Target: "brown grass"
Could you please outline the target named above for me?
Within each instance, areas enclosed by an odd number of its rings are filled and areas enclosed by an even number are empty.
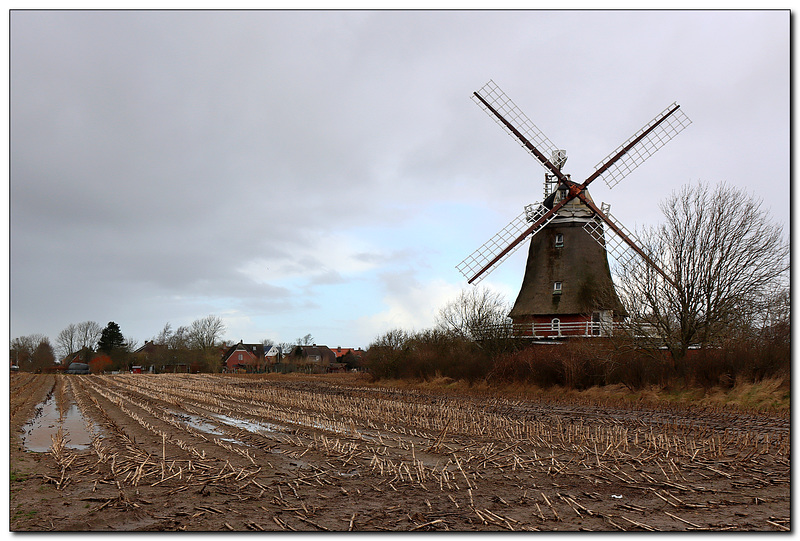
[[[732,389],[728,390],[717,389],[699,401],[703,404],[709,403],[713,404],[718,403],[746,410],[766,411],[764,410],[786,411],[790,410],[791,389],[787,380],[783,378],[773,378],[754,383],[743,381],[737,381]]]
[[[471,382],[440,376],[425,380],[399,379],[386,379],[373,381],[368,374],[343,373],[339,374],[304,375],[296,374],[272,374],[257,376],[272,379],[290,378],[299,380],[311,378],[332,383],[370,387],[389,387],[404,390],[415,390],[431,394],[469,394],[482,397],[501,396],[505,398],[557,402],[573,402],[593,404],[626,404],[669,405],[719,407],[747,411],[789,413],[791,405],[791,388],[787,378],[774,378],[755,383],[739,381],[730,389],[715,387],[707,390],[699,387],[683,388],[665,388],[653,385],[641,390],[633,391],[621,384],[593,387],[583,390],[570,389],[559,386],[542,388],[532,384],[516,382],[501,384],[489,384],[485,381]]]
[[[555,402],[573,402],[595,404],[627,404],[668,405],[720,407],[746,411],[789,413],[791,405],[791,388],[788,378],[773,378],[754,383],[739,380],[729,389],[718,387],[707,389],[699,387],[687,387],[673,388],[654,385],[640,390],[633,391],[621,384],[591,387],[584,390],[569,389],[561,386],[542,388],[530,383],[516,382],[488,384],[485,380],[470,382],[439,375],[426,379],[383,379],[374,381],[367,373],[307,374],[292,373],[286,374],[271,373],[261,374],[235,375],[240,378],[275,380],[309,380],[324,381],[336,384],[370,387],[389,387],[404,390],[415,390],[431,394],[469,394],[480,397],[501,396],[506,398]]]

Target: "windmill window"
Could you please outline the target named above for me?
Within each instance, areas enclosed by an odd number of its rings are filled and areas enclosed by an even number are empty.
[[[560,319],[554,317],[551,321],[551,329],[552,331],[558,333],[560,336]]]
[[[559,248],[563,247],[564,243],[564,239],[563,234],[559,233],[555,235],[555,248]]]
[[[553,290],[553,294],[556,295],[560,295],[562,292],[562,282],[554,282]]]
[[[238,354],[238,360],[241,361],[243,360],[243,356],[242,354]]]

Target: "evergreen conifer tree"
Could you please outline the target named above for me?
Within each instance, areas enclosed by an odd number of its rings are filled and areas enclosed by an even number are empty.
[[[98,345],[98,350],[107,353],[109,355],[125,348],[126,344],[124,337],[121,332],[119,325],[112,321],[103,330]]]

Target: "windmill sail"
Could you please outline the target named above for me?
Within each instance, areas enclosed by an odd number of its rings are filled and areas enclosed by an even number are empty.
[[[539,161],[545,169],[552,172],[552,167],[559,169],[564,162],[553,164],[543,156],[550,156],[554,157],[563,155],[563,161],[567,161],[563,151],[556,146],[516,105],[491,79],[486,85],[472,95],[472,99],[477,104],[491,117],[516,141]],[[530,145],[537,149],[542,154],[537,154]]]
[[[620,181],[675,136],[691,124],[691,120],[679,109],[679,105],[673,103],[637,132],[629,139],[597,164],[595,171],[599,170],[635,140],[635,144],[628,149],[609,166],[598,177],[603,179],[609,188],[613,188]]]
[[[529,206],[506,226],[455,267],[467,278],[469,283],[477,284],[501,263],[517,250],[522,243],[520,237],[530,225],[543,216],[550,210],[542,204]],[[556,213],[552,213],[549,217],[529,233],[533,236],[556,217]],[[514,241],[518,241],[507,252],[503,253]],[[499,254],[503,255],[491,263]]]
[[[608,232],[600,219],[593,219],[584,224],[583,229],[599,244],[604,247],[607,252],[619,266],[624,267],[628,266],[638,256],[632,247],[619,236],[613,233],[613,229],[608,228]],[[618,222],[610,213],[606,213],[606,216],[617,223],[618,226],[635,244],[640,245],[639,241],[635,237],[626,227]]]
[[[612,255],[618,265],[627,266],[638,256],[651,266],[671,284],[676,285],[675,281],[660,267],[650,257],[640,246],[642,245],[628,229],[614,220],[609,213],[604,213],[595,207],[592,202],[587,204],[595,213],[595,218],[584,225],[584,230],[596,241],[605,248],[607,253]],[[608,233],[614,233],[604,235],[604,229],[603,222],[608,225]]]

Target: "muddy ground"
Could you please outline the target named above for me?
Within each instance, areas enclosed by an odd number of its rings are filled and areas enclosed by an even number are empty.
[[[203,374],[86,376],[11,374],[10,411],[10,531],[262,531],[445,531],[625,531],[784,531],[790,529],[790,418],[704,409],[601,408],[596,406],[434,394],[362,385],[351,378],[260,378]]]

